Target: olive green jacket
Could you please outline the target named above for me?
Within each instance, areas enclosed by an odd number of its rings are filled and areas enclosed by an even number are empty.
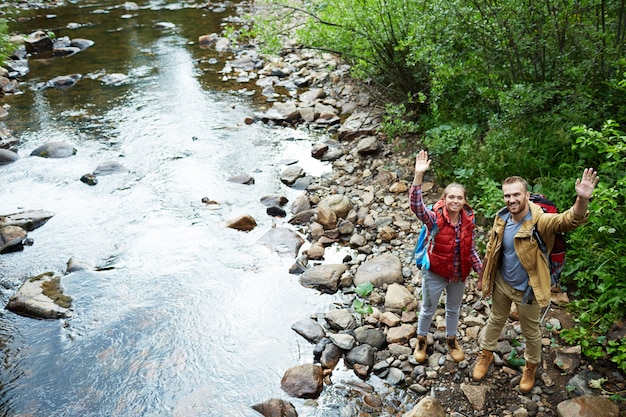
[[[522,265],[529,275],[529,283],[534,292],[535,298],[541,307],[547,306],[550,300],[551,287],[550,270],[548,260],[541,250],[532,234],[533,225],[537,224],[537,230],[544,241],[549,252],[553,246],[556,233],[570,231],[583,224],[588,220],[589,212],[581,219],[576,218],[572,208],[562,213],[556,214],[544,213],[541,207],[529,201],[531,219],[524,221],[515,237],[514,244],[516,253]],[[487,297],[492,294],[496,273],[500,266],[503,232],[506,223],[503,216],[509,211],[506,207],[497,213],[489,238],[484,259],[484,267],[482,279],[483,296]]]

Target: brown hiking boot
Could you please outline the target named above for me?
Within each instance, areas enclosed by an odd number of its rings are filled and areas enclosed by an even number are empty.
[[[450,355],[455,362],[461,362],[465,357],[463,350],[461,349],[457,340],[455,336],[449,336],[446,340],[446,344],[448,348]]]
[[[526,361],[526,365],[523,370],[522,378],[519,384],[519,388],[522,393],[526,394],[530,392],[534,386],[537,367],[537,364],[533,364]]]
[[[473,371],[473,378],[477,381],[481,381],[486,375],[488,371],[490,366],[494,360],[494,356],[492,351],[488,351],[483,349],[481,354],[478,356],[476,364]]]
[[[423,363],[427,358],[426,347],[427,349],[427,337],[425,336],[418,336],[417,339],[417,343],[414,352],[414,358],[415,358],[417,362]]]

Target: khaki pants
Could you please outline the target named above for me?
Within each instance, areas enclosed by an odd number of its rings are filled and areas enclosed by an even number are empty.
[[[513,288],[504,280],[499,272],[496,275],[492,297],[492,309],[486,327],[481,345],[482,350],[496,351],[498,346],[498,340],[508,317],[512,303],[516,304],[519,314],[519,319],[523,335],[526,343],[526,347],[524,355],[526,362],[536,364],[541,361],[541,333],[539,325],[541,309],[536,300],[533,300],[531,304],[521,305],[524,292]]]

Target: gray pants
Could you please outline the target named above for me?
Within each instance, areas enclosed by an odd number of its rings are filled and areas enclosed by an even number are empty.
[[[426,336],[431,326],[432,320],[437,308],[440,297],[444,289],[446,290],[446,300],[445,304],[446,316],[446,333],[447,337],[456,336],[460,312],[460,308],[465,288],[465,282],[461,281],[457,282],[448,282],[442,277],[427,270],[422,270],[423,277],[422,282],[422,300],[420,314],[419,313],[417,332],[418,336]]]

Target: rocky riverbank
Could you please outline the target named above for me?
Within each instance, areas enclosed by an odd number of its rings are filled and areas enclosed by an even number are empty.
[[[264,112],[251,117],[247,122],[260,121],[277,125],[296,125],[329,131],[336,139],[314,144],[310,155],[333,164],[332,176],[310,179],[297,167],[290,167],[283,175],[283,182],[306,188],[303,200],[292,202],[289,222],[307,237],[310,245],[294,265],[291,272],[299,274],[302,285],[324,292],[342,292],[344,305],[330,307],[326,314],[313,316],[294,324],[293,329],[315,346],[315,364],[295,367],[287,371],[282,381],[284,390],[294,397],[316,398],[324,387],[333,384],[333,371],[338,367],[350,369],[365,382],[350,391],[354,414],[422,416],[609,416],[626,415],[626,408],[608,399],[612,393],[623,393],[626,386],[623,375],[611,364],[583,359],[580,346],[566,346],[558,336],[560,329],[572,325],[572,317],[566,312],[567,294],[556,292],[542,326],[544,346],[543,359],[535,387],[529,395],[522,395],[517,388],[521,376],[520,361],[525,347],[519,323],[512,318],[503,332],[495,365],[485,381],[476,384],[471,377],[471,367],[478,352],[478,343],[491,306],[476,290],[473,279],[469,279],[461,314],[460,340],[467,359],[457,364],[451,360],[444,347],[445,327],[443,307],[439,310],[429,336],[429,359],[424,365],[414,362],[415,331],[421,281],[420,272],[412,264],[412,254],[420,223],[409,209],[408,192],[413,174],[413,149],[399,147],[378,133],[381,110],[372,105],[366,88],[349,77],[349,68],[333,57],[298,48],[293,42],[288,42],[281,57],[266,58],[246,50],[225,65],[224,74],[245,83],[254,82],[266,92],[269,85],[294,86],[286,97],[267,96],[276,101]],[[351,248],[357,256],[345,258],[341,265],[324,262],[325,249],[334,245]],[[431,182],[425,185],[426,199],[436,200],[442,190]],[[367,382],[375,377],[384,380],[392,389],[381,392]],[[354,289],[364,283],[373,283],[373,291],[363,298]],[[355,300],[361,305],[372,305],[372,314],[360,314],[355,309]],[[411,393],[400,402],[396,400],[399,390]],[[242,68],[241,62],[255,62]],[[279,415],[289,415],[285,407]],[[323,68],[338,68],[334,72]]]
[[[359,383],[346,384],[343,415],[418,416],[609,416],[626,415],[624,404],[618,406],[609,399],[611,393],[625,391],[624,376],[607,363],[583,360],[579,347],[565,346],[558,336],[560,328],[570,326],[572,319],[563,307],[568,302],[564,294],[556,295],[542,328],[544,339],[543,360],[535,389],[526,396],[518,392],[517,387],[521,374],[518,357],[524,346],[519,323],[511,319],[503,333],[495,365],[484,382],[477,383],[471,380],[471,368],[478,350],[478,341],[491,306],[475,290],[473,278],[469,280],[461,313],[460,341],[467,359],[457,364],[450,359],[444,346],[443,308],[438,312],[429,339],[429,361],[424,364],[415,363],[413,355],[421,278],[411,259],[420,224],[409,209],[408,190],[413,174],[413,149],[403,148],[377,133],[381,112],[367,87],[349,77],[349,67],[329,55],[299,48],[297,44],[287,41],[281,57],[264,57],[251,45],[232,46],[223,34],[205,34],[198,37],[198,47],[222,52],[226,58],[222,71],[224,81],[235,81],[266,97],[266,106],[246,119],[244,123],[265,123],[279,127],[298,127],[328,132],[332,138],[313,144],[310,155],[332,165],[332,174],[318,178],[308,175],[294,160],[280,176],[283,184],[303,190],[302,197],[288,203],[284,216],[274,204],[270,209],[285,220],[284,228],[294,228],[309,240],[289,271],[299,277],[300,283],[313,291],[341,293],[343,304],[329,306],[328,312],[304,317],[291,328],[307,342],[315,345],[314,363],[295,366],[286,371],[280,385],[291,397],[307,399],[306,406],[315,407],[320,394],[338,384],[337,374],[346,370],[358,376]],[[293,416],[296,409],[287,401],[273,399],[253,407],[265,416]],[[352,254],[339,263],[326,262],[327,253],[336,246],[349,249]],[[424,187],[426,198],[436,200],[441,188],[430,181]],[[372,291],[364,295],[357,294],[356,287],[372,283]],[[363,314],[356,312],[356,300],[373,311]],[[241,3],[241,14],[249,12],[248,4]],[[120,7],[135,7],[129,3],[120,3]]]

